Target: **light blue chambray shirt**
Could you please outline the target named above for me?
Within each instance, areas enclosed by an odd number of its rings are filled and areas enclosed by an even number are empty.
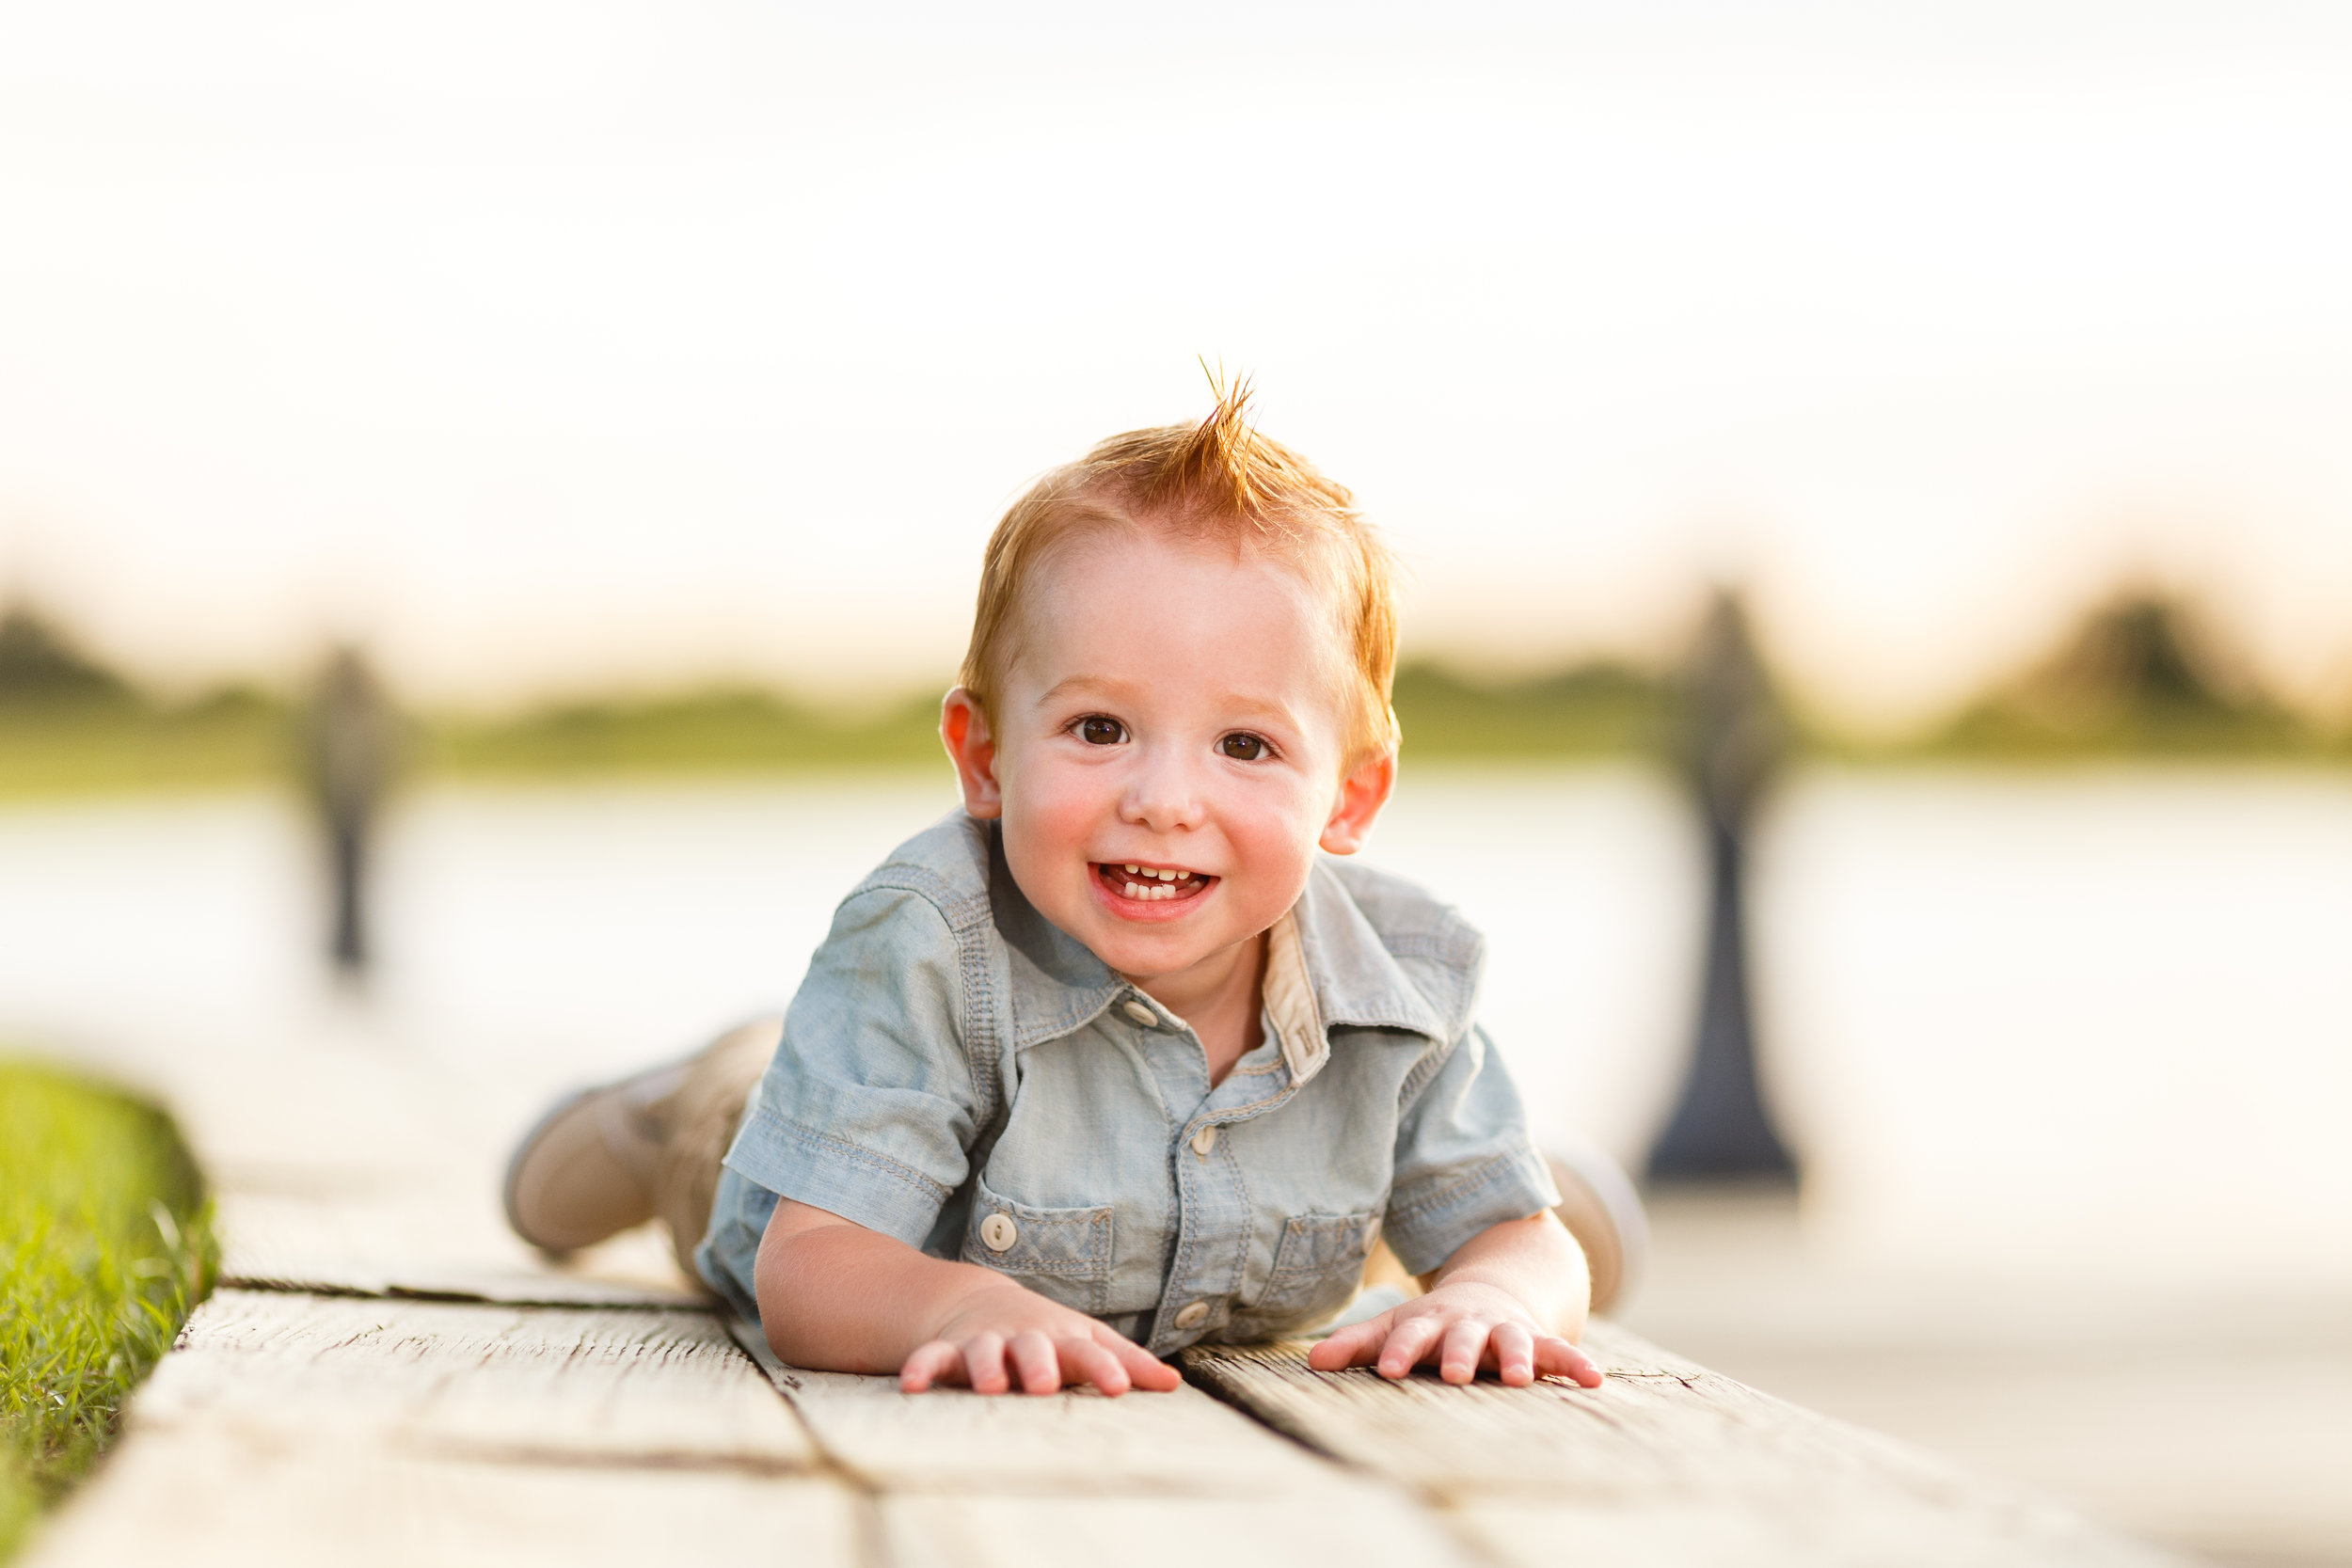
[[[903,845],[843,901],[787,1014],[780,1046],[743,1114],[696,1259],[707,1282],[755,1321],[754,1257],[779,1196],[820,1208],[933,1254],[993,1268],[1166,1355],[1196,1340],[1249,1341],[1317,1324],[1346,1306],[1382,1233],[1408,1271],[1427,1272],[1488,1226],[1538,1212],[1560,1200],[1503,1065],[1473,1018],[1485,941],[1451,910],[1401,879],[1342,862],[1318,863],[1297,905],[1269,934],[1264,1041],[1215,1087],[1194,1032],[1038,913],[1009,875],[994,827],[957,813]]]

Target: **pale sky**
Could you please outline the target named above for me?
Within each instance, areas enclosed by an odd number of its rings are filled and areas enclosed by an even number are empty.
[[[888,21],[749,4],[0,4],[0,583],[60,606],[110,654],[171,680],[285,676],[330,634],[364,636],[414,698],[473,705],[736,674],[851,695],[943,683],[961,646],[985,531],[1025,480],[1110,432],[1201,411],[1200,356],[1257,376],[1264,426],[1349,484],[1410,560],[1409,646],[1502,668],[1670,646],[1710,574],[1751,580],[1772,655],[1816,702],[1855,723],[1915,721],[2034,650],[2097,585],[2135,567],[2207,593],[2274,678],[2308,701],[2352,704],[2352,12],[2330,5],[1586,5],[897,8]]]

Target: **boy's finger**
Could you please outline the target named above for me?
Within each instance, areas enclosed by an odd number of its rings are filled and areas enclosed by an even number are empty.
[[[1033,1396],[1056,1393],[1060,1387],[1060,1363],[1053,1341],[1040,1330],[1026,1330],[1016,1335],[1009,1344],[1009,1354],[1025,1392]]]
[[[916,1393],[928,1390],[935,1381],[952,1371],[960,1360],[956,1347],[945,1341],[934,1340],[919,1347],[909,1355],[901,1370],[901,1387],[904,1392]]]
[[[976,1392],[986,1394],[1000,1394],[1008,1391],[1009,1384],[1005,1366],[1005,1340],[993,1331],[982,1331],[964,1343],[962,1350],[968,1386]]]
[[[1146,1350],[1105,1327],[1098,1325],[1094,1331],[1096,1342],[1117,1357],[1129,1376],[1133,1386],[1150,1391],[1168,1392],[1181,1386],[1182,1377],[1177,1369],[1152,1355]]]
[[[1548,1336],[1538,1339],[1535,1346],[1536,1370],[1540,1375],[1567,1377],[1586,1387],[1599,1387],[1604,1376],[1591,1358],[1566,1340]]]
[[[1089,1338],[1073,1338],[1059,1341],[1057,1345],[1064,1382],[1072,1386],[1089,1383],[1106,1397],[1119,1397],[1131,1387],[1131,1379],[1117,1356]]]
[[[1405,1377],[1422,1358],[1443,1331],[1442,1322],[1432,1316],[1413,1316],[1394,1323],[1377,1358],[1377,1370],[1383,1377],[1397,1379]]]
[[[1473,1381],[1487,1343],[1489,1329],[1486,1323],[1473,1319],[1455,1322],[1446,1333],[1439,1362],[1439,1374],[1446,1383],[1459,1385]]]
[[[1373,1319],[1337,1331],[1310,1349],[1308,1360],[1311,1369],[1327,1371],[1342,1370],[1374,1361],[1388,1336],[1392,1321],[1392,1313],[1384,1313]]]
[[[1525,1386],[1531,1385],[1534,1377],[1534,1335],[1518,1323],[1506,1323],[1498,1326],[1489,1337],[1488,1344],[1500,1380],[1507,1386]]]

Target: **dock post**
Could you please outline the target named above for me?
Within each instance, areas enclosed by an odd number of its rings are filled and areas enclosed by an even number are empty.
[[[1748,833],[1756,804],[1779,762],[1780,734],[1766,673],[1756,653],[1741,603],[1729,592],[1719,592],[1707,615],[1690,674],[1687,773],[1705,822],[1709,885],[1705,966],[1693,1050],[1676,1110],[1651,1149],[1646,1173],[1652,1180],[1746,1178],[1793,1180],[1797,1170],[1765,1107],[1757,1076],[1748,964],[1746,887]]]

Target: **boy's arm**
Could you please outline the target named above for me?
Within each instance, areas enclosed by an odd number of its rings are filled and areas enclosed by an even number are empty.
[[[755,1266],[755,1285],[764,1333],[779,1358],[807,1368],[870,1373],[898,1371],[906,1391],[918,1392],[937,1382],[963,1382],[979,1393],[1004,1393],[1015,1381],[1029,1394],[1048,1394],[1062,1386],[1090,1383],[1109,1396],[1136,1387],[1168,1392],[1181,1381],[1177,1371],[1092,1318],[1054,1302],[985,1267],[930,1257],[903,1243],[810,1205],[781,1199],[764,1232]]]
[[[1469,1383],[1482,1367],[1495,1371],[1506,1386],[1526,1386],[1539,1375],[1568,1377],[1587,1387],[1603,1381],[1597,1367],[1572,1343],[1581,1335],[1589,1299],[1589,1276],[1582,1252],[1551,1212],[1545,1212],[1530,1217],[1496,1223],[1465,1243],[1437,1270],[1421,1277],[1427,1293],[1322,1340],[1310,1354],[1310,1366],[1323,1371],[1373,1363],[1385,1378],[1403,1378],[1417,1365],[1434,1361],[1448,1383]]]

